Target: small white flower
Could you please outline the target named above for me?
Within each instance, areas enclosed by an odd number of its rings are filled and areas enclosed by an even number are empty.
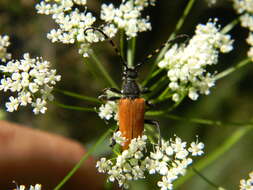
[[[11,59],[11,54],[7,52],[7,49],[10,44],[9,40],[9,36],[5,35],[1,36],[3,35],[0,35],[0,61],[5,62],[10,59]]]
[[[172,190],[173,188],[173,187],[172,183],[168,180],[166,176],[163,176],[162,179],[162,181],[158,181],[157,186],[161,188],[161,190]]]
[[[3,90],[5,92],[9,89],[10,89],[11,84],[12,82],[10,78],[6,78],[8,79],[1,79],[0,84],[0,90]]]
[[[82,43],[81,42],[80,47],[78,51],[78,53],[82,55],[83,57],[87,57],[90,55],[88,54],[92,52],[92,51],[90,47],[90,44],[86,43]]]
[[[206,1],[208,4],[208,6],[212,6],[216,4],[217,2],[217,0],[206,0]]]
[[[99,117],[106,120],[109,120],[114,117],[114,116],[117,111],[117,104],[113,101],[109,101],[105,104],[100,106],[99,109]]]
[[[191,145],[191,147],[187,150],[192,153],[193,156],[199,156],[203,154],[204,152],[203,153],[204,145],[204,144],[200,142],[200,143],[197,144],[196,142],[192,142]]]
[[[165,149],[165,151],[168,156],[172,156],[174,153],[174,149],[170,146],[166,146]]]
[[[99,172],[101,173],[105,173],[110,167],[112,165],[111,161],[107,161],[106,158],[101,158],[99,162],[98,160],[96,166],[97,167]]]
[[[18,109],[19,103],[18,99],[17,99],[12,96],[9,98],[10,102],[7,102],[6,105],[7,111],[10,112],[16,111]]]
[[[31,104],[32,100],[31,93],[29,92],[25,93],[21,93],[18,99],[19,99],[20,105],[22,106],[26,106],[27,104]]]
[[[182,150],[180,150],[180,151],[176,153],[175,157],[179,159],[185,159],[188,155],[188,151],[184,149]]]
[[[60,29],[54,30],[56,29],[52,29],[47,35],[47,38],[51,40],[53,43],[59,41],[60,37],[61,39],[62,31]]]
[[[160,175],[167,175],[169,170],[168,165],[167,167],[168,164],[164,161],[160,161],[162,162],[157,163],[157,165],[156,169]]]
[[[113,133],[113,141],[114,139],[116,143],[121,145],[122,147],[126,141],[126,138],[121,136],[122,135],[120,131],[116,131],[118,132]]]
[[[39,184],[34,185],[36,186],[30,186],[30,189],[28,190],[41,190],[41,185]]]
[[[46,106],[46,101],[41,99],[42,98],[37,98],[35,103],[34,101],[32,104],[32,106],[34,107],[33,111],[35,115],[36,114],[43,113],[44,114],[47,109]]]
[[[25,186],[23,185],[19,185],[21,186],[17,189],[20,190],[25,190]]]
[[[116,29],[115,25],[111,24],[104,26],[103,30],[106,35],[111,38],[115,36],[117,32],[117,27]]]
[[[134,158],[138,160],[139,159],[140,159],[144,156],[142,152],[141,151],[137,151],[134,155]]]
[[[39,86],[35,83],[31,82],[33,83],[29,83],[29,89],[32,93],[36,93],[39,89]]]
[[[183,150],[184,150],[184,149],[186,146],[186,142],[182,142],[182,141],[178,136],[177,138],[176,136],[175,141],[172,141],[171,146],[173,149],[175,153],[177,153]]]
[[[75,3],[79,5],[86,5],[87,1],[85,0],[74,0]]]
[[[176,102],[177,102],[181,99],[180,98],[179,94],[175,93],[174,95],[173,93],[172,100]]]
[[[253,190],[253,170],[249,175],[250,178],[246,180],[244,179],[240,180],[240,190]]]
[[[193,100],[197,100],[199,95],[198,94],[196,89],[194,88],[190,88],[189,91],[189,95],[188,93],[189,98]]]
[[[161,160],[163,157],[164,156],[163,153],[160,149],[157,149],[156,152],[152,153],[154,152],[151,152],[151,158],[155,160]]]
[[[115,9],[113,5],[114,4],[105,5],[107,4],[102,4],[101,7],[101,14],[100,18],[105,21],[108,22],[113,21],[115,14],[116,11],[113,9]]]

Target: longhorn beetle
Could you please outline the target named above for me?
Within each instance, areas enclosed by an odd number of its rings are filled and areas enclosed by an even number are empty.
[[[110,43],[113,47],[120,58],[123,66],[122,89],[120,90],[113,88],[108,88],[104,89],[104,93],[109,90],[123,96],[119,97],[108,97],[104,94],[100,96],[101,99],[109,101],[113,101],[118,100],[118,107],[119,129],[122,136],[126,138],[127,141],[124,143],[123,150],[127,149],[129,144],[133,138],[136,138],[142,135],[144,128],[144,123],[154,125],[157,127],[160,137],[160,131],[158,122],[154,120],[149,120],[144,118],[145,107],[148,103],[144,100],[146,99],[139,97],[145,93],[149,91],[145,90],[141,90],[136,81],[138,74],[138,68],[146,62],[141,62],[137,64],[132,68],[127,65],[124,59],[121,55],[118,49],[114,43],[101,29],[92,27],[93,28],[87,28],[84,32],[91,30],[100,32],[105,38],[109,40]],[[151,54],[146,58],[151,58],[154,54],[158,52],[160,48],[156,50]],[[163,48],[170,41],[169,41],[162,45]],[[160,145],[160,138],[159,143]]]

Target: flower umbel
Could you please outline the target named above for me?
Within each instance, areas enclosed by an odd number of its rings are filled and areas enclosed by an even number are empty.
[[[96,166],[99,172],[106,173],[109,175],[108,181],[112,182],[117,181],[120,187],[127,189],[129,185],[128,181],[142,179],[146,178],[146,174],[158,174],[162,176],[161,180],[157,184],[162,190],[173,189],[173,181],[177,179],[180,176],[185,174],[187,168],[192,162],[192,158],[190,158],[190,155],[194,156],[198,156],[203,154],[203,150],[204,146],[203,143],[199,143],[195,142],[191,143],[191,147],[187,148],[187,143],[182,141],[179,137],[177,137],[168,141],[162,140],[161,146],[157,145],[154,146],[153,151],[148,151],[147,145],[148,143],[146,135],[142,135],[144,136],[132,139],[128,149],[124,151],[114,159],[110,159],[102,158],[98,161]]]
[[[214,75],[206,71],[207,66],[217,64],[218,60],[218,56],[219,52],[226,53],[233,49],[232,44],[233,41],[231,40],[229,35],[222,34],[216,24],[216,21],[214,22],[209,21],[207,24],[200,24],[196,27],[195,34],[192,38],[187,45],[180,45],[176,44],[172,46],[172,48],[168,50],[163,59],[158,64],[159,67],[168,70],[167,75],[170,81],[168,87],[170,91],[172,98],[175,102],[179,101],[184,94],[188,94],[188,97],[193,100],[197,100],[200,94],[208,95],[210,93],[210,89],[215,83]]]
[[[6,65],[0,65],[0,71],[2,71],[4,75],[0,82],[0,90],[6,91],[10,91],[13,93],[17,93],[16,97],[12,96],[9,98],[9,102],[6,103],[7,111],[12,112],[17,110],[19,106],[27,106],[29,103],[33,108],[33,112],[36,114],[43,113],[47,110],[46,105],[48,100],[52,101],[54,97],[51,93],[56,82],[60,81],[61,77],[60,75],[56,75],[56,70],[50,69],[50,64],[48,61],[44,61],[41,57],[33,58],[30,57],[29,53],[25,53],[22,60],[12,60],[7,62]]]
[[[103,39],[103,37],[100,33],[95,31],[89,30],[85,32],[85,29],[92,27],[96,19],[91,13],[87,11],[86,0],[63,0],[61,1],[45,0],[36,5],[37,13],[42,14],[48,15],[52,15],[53,20],[58,24],[59,28],[57,29],[53,29],[48,33],[47,37],[53,42],[60,42],[66,44],[73,44],[77,42],[80,48],[79,53],[86,57],[88,56],[89,52],[89,48],[91,43],[97,42]],[[76,6],[84,7],[84,11],[80,11],[78,8],[73,8]]]
[[[119,8],[115,8],[113,4],[102,4],[101,9],[101,19],[108,23],[105,28],[110,28],[110,30],[108,31],[112,31],[114,32],[108,32],[105,29],[105,33],[112,36],[116,33],[117,29],[123,29],[129,38],[137,36],[138,31],[139,32],[143,32],[149,30],[151,30],[151,25],[149,21],[149,17],[143,18],[141,16],[141,11],[146,7],[149,5],[154,5],[155,1],[141,0],[143,1],[137,0],[139,1],[124,1],[120,4]]]
[[[53,29],[48,33],[47,37],[53,42],[60,42],[66,44],[72,44],[77,43],[79,48],[79,53],[83,55],[83,57],[88,57],[89,53],[91,52],[90,47],[91,44],[104,40],[104,36],[100,32],[92,30],[86,30],[86,29],[94,27],[96,22],[97,18],[92,15],[92,13],[87,11],[86,0],[43,0],[36,5],[37,13],[42,14],[48,15],[52,15],[53,20],[58,24],[59,28]],[[141,12],[149,5],[154,5],[155,0],[138,0],[134,1],[124,1],[120,4],[119,8],[115,8],[113,4],[101,4],[101,14],[100,19],[105,22],[100,26],[95,27],[99,28],[106,34],[110,37],[114,37],[119,29],[123,29],[125,33],[129,38],[134,37],[140,32],[143,32],[151,29],[151,25],[149,21],[149,17],[142,18]],[[79,9],[75,7],[82,7]]]

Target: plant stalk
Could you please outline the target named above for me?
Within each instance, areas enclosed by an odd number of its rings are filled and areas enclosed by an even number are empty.
[[[107,137],[112,131],[111,129],[108,129],[99,139],[84,155],[81,159],[70,171],[63,179],[54,189],[54,190],[58,190],[69,180],[82,165],[85,160],[87,160],[88,157],[96,150],[97,146],[101,144]]]

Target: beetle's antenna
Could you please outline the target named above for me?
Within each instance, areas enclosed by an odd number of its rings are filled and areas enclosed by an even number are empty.
[[[128,68],[128,67],[125,60],[122,55],[121,55],[119,50],[116,45],[110,37],[106,34],[105,33],[104,31],[98,28],[92,27],[88,27],[90,28],[86,28],[84,31],[85,34],[88,30],[92,30],[100,32],[109,42],[114,49],[116,53],[121,59],[123,65],[127,68]]]
[[[136,64],[135,68],[139,68],[141,66],[154,56],[163,48],[170,43],[173,43],[179,39],[184,38],[188,39],[189,37],[189,36],[185,34],[182,34],[177,36],[173,39],[169,40],[164,43],[158,48],[154,50],[148,55],[147,55],[145,59],[137,64]]]

